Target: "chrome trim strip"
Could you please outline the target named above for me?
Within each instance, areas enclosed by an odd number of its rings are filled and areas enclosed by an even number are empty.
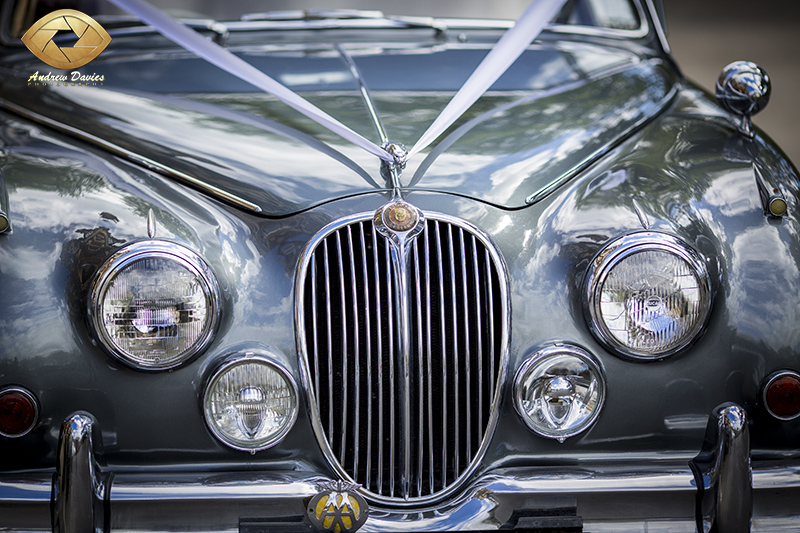
[[[668,54],[671,52],[666,33],[664,27],[661,23],[659,15],[654,3],[653,0],[643,0],[647,3],[647,8],[653,21],[658,39],[664,51]],[[640,3],[636,0],[636,4]]]
[[[162,164],[136,153],[123,148],[91,134],[59,122],[11,103],[6,100],[0,99],[0,105],[11,111],[28,119],[97,146],[157,173],[183,181],[199,189],[210,196],[222,201],[257,214],[263,213],[260,206],[187,174]]]
[[[171,370],[184,364],[204,351],[215,338],[221,315],[221,294],[218,281],[212,270],[199,254],[180,244],[166,241],[154,240],[146,240],[132,243],[123,247],[109,257],[98,270],[92,282],[89,298],[87,298],[87,313],[91,331],[106,352],[121,363],[140,370],[155,372]],[[176,262],[195,275],[203,287],[204,293],[208,301],[207,321],[201,334],[192,346],[179,356],[168,362],[145,365],[122,352],[109,337],[103,323],[101,307],[102,298],[116,274],[135,261],[149,258],[159,258]]]
[[[499,345],[492,337],[492,360],[497,363],[498,373],[491,369],[491,411],[484,436],[471,461],[460,475],[448,484],[445,473],[444,488],[438,492],[419,497],[410,497],[406,500],[374,494],[370,488],[361,487],[358,491],[370,501],[398,507],[426,505],[445,499],[460,489],[465,481],[475,470],[485,454],[499,417],[499,405],[508,368],[510,320],[510,297],[508,289],[506,264],[488,235],[472,224],[462,219],[435,212],[425,212],[425,216],[432,224],[427,227],[432,228],[441,236],[440,222],[463,228],[473,234],[485,248],[485,258],[489,273],[495,270],[496,274],[491,276],[488,302],[498,301],[503,326]],[[354,482],[349,473],[345,471],[333,453],[322,428],[308,363],[307,344],[304,322],[305,281],[309,263],[319,245],[326,237],[345,225],[373,219],[373,211],[349,216],[330,222],[311,238],[299,258],[295,286],[295,320],[300,371],[303,385],[309,397],[308,408],[312,425],[321,448],[332,469],[343,479]],[[387,309],[391,310],[395,306],[392,302],[391,264],[387,253],[386,261],[389,298]],[[393,340],[395,318],[390,316],[387,322],[390,336]],[[395,436],[395,421],[391,420],[389,429],[393,443]],[[395,494],[394,475],[390,476],[390,493]],[[390,393],[391,413],[395,411],[393,389]],[[395,357],[393,345],[395,341],[391,340],[391,344],[387,348],[391,350],[390,363]],[[498,284],[500,294],[495,295],[491,286],[494,282]],[[395,465],[393,450],[390,450],[390,464]],[[496,354],[493,346],[501,346],[501,352]],[[391,243],[386,239],[386,250],[390,249]],[[379,477],[383,469],[380,464],[377,470]],[[443,267],[440,259],[438,267],[441,273]],[[379,481],[377,491],[383,490]],[[440,299],[440,305],[444,307],[445,301]],[[382,446],[378,448],[379,455],[383,450]],[[491,313],[491,325],[495,324]],[[389,371],[394,372],[393,363]],[[445,336],[441,342],[448,342]],[[446,450],[442,456],[446,460]]]
[[[611,150],[625,140],[629,139],[632,134],[637,131],[663,112],[667,106],[679,93],[678,85],[676,82],[650,113],[643,115],[640,120],[618,135],[615,139],[600,147],[588,156],[581,162],[566,171],[536,192],[525,199],[526,205],[531,205],[541,200],[577,175],[603,157]]]

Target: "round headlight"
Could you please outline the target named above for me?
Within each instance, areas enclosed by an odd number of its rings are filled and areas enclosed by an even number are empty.
[[[264,358],[248,356],[228,363],[215,373],[207,385],[204,396],[204,412],[207,423],[214,435],[227,445],[235,449],[255,452],[276,445],[290,430],[297,416],[297,392],[293,379],[285,369]]]
[[[525,362],[517,374],[515,386],[516,408],[529,428],[541,436],[557,439],[561,442],[585,430],[595,421],[601,410],[605,396],[605,381],[600,367],[587,352],[575,346],[552,346],[538,352]]]
[[[659,359],[674,354],[687,346],[700,335],[709,315],[711,304],[711,285],[705,264],[697,252],[676,237],[659,233],[643,232],[625,236],[611,243],[598,254],[587,272],[585,293],[591,330],[600,341],[621,355],[647,360]]]
[[[89,305],[92,325],[101,343],[111,354],[129,365],[146,370],[163,370],[176,367],[200,352],[211,342],[217,324],[219,293],[216,280],[205,262],[194,252],[176,244],[158,241],[144,241],[127,246],[110,257],[100,269],[92,289]]]

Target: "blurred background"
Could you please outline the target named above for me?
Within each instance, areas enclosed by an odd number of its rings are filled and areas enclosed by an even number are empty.
[[[664,0],[668,29],[668,38],[673,54],[685,75],[705,89],[713,93],[715,80],[724,66],[735,60],[749,60],[757,63],[766,70],[772,82],[772,92],[769,105],[752,120],[783,149],[796,166],[800,166],[800,102],[794,98],[800,96],[800,0],[763,0],[756,2],[749,0]]]

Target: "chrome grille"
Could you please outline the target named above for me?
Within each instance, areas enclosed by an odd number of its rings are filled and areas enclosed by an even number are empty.
[[[381,501],[400,502],[434,498],[457,485],[480,457],[493,425],[498,386],[504,366],[507,318],[505,280],[500,260],[477,230],[427,214],[425,231],[411,244],[409,271],[411,349],[408,358],[410,390],[408,406],[399,405],[400,369],[395,314],[398,310],[390,243],[375,231],[369,214],[327,229],[313,241],[303,263],[298,294],[298,326],[306,379],[324,449],[339,474],[361,485],[368,494]],[[400,429],[407,415],[413,438],[406,444],[401,437]],[[408,456],[412,471],[406,481],[402,465]]]

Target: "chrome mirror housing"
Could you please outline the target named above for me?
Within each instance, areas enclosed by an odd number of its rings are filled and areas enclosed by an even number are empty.
[[[738,130],[748,137],[754,136],[750,117],[766,107],[769,101],[771,90],[771,82],[765,70],[755,63],[747,61],[736,61],[726,66],[717,79],[715,92],[718,103],[725,109],[743,118]]]

